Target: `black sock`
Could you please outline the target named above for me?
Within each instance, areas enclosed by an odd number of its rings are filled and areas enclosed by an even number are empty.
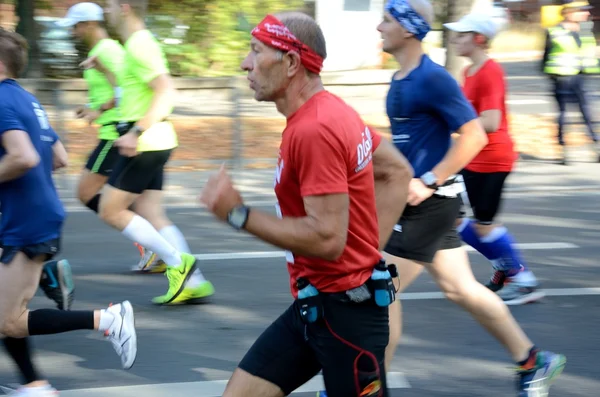
[[[3,339],[6,350],[18,367],[21,373],[23,381],[23,384],[27,384],[41,380],[41,379],[33,364],[29,344],[29,338],[15,338],[7,337]]]
[[[86,203],[86,206],[96,213],[98,213],[99,202],[102,194],[98,193],[90,200]]]
[[[29,335],[45,335],[61,333],[78,330],[94,330],[94,311],[64,311],[52,309],[40,309],[29,312],[28,323],[28,327]]]

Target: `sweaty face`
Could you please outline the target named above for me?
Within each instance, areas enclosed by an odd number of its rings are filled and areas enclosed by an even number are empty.
[[[384,13],[383,21],[378,25],[377,30],[381,33],[381,37],[383,41],[383,51],[387,53],[391,53],[403,47],[407,38],[411,36],[393,17],[388,12]]]
[[[452,41],[454,45],[459,56],[463,56],[467,57],[471,55],[475,49],[476,45],[474,39],[474,34],[469,32],[465,32],[461,33],[453,33],[454,37]]]
[[[250,83],[250,87],[255,93],[254,97],[258,101],[274,101],[278,98],[283,95],[287,86],[287,82],[284,63],[281,58],[277,50],[267,46],[254,38],[252,38],[250,52],[241,64],[241,68],[248,72],[248,79]]]

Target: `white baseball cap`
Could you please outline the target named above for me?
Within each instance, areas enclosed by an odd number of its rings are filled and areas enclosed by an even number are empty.
[[[479,13],[473,13],[465,16],[458,21],[444,24],[444,27],[450,30],[461,33],[472,32],[481,34],[491,40],[496,36],[498,30],[496,24],[490,15]]]
[[[104,12],[102,8],[98,4],[89,2],[83,2],[75,5],[70,8],[67,13],[66,17],[58,22],[59,25],[65,27],[71,27],[81,22],[98,21],[104,21]]]

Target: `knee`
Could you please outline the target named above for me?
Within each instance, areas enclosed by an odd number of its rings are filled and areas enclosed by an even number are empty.
[[[23,327],[19,325],[19,317],[15,316],[7,316],[7,317],[0,319],[0,335],[7,337],[18,338],[22,338],[28,336],[26,331]]]
[[[472,281],[450,282],[441,283],[440,287],[446,298],[450,301],[458,305],[463,305],[470,300],[472,295],[477,289],[477,281],[473,280]]]
[[[90,192],[90,189],[86,188],[81,182],[78,186],[78,198],[81,203],[85,205],[95,196],[95,193]]]
[[[112,203],[108,202],[102,197],[99,204],[99,209],[98,214],[101,220],[110,225],[115,225],[120,218],[120,212],[123,210],[116,205]]]

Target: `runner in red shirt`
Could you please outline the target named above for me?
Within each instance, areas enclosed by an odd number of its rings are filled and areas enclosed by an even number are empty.
[[[288,395],[322,370],[329,397],[366,396],[387,396],[383,354],[389,339],[388,304],[376,297],[371,279],[382,256],[379,251],[381,241],[386,242],[395,222],[378,223],[378,214],[386,214],[387,219],[398,219],[403,210],[412,173],[407,163],[389,142],[383,140],[365,125],[357,113],[339,98],[324,90],[319,74],[326,55],[326,46],[322,32],[314,20],[302,13],[287,13],[276,17],[269,15],[252,32],[251,51],[242,64],[257,100],[274,102],[287,121],[280,146],[275,178],[275,192],[278,200],[276,216],[245,206],[239,193],[233,187],[224,169],[210,178],[201,195],[201,201],[218,217],[238,229],[243,229],[267,242],[285,250],[294,302],[258,339],[236,369],[223,396],[263,397]],[[383,295],[393,299],[393,287],[383,287]],[[385,285],[391,285],[392,278],[383,270]],[[311,306],[319,316],[315,319],[309,318]]]
[[[517,157],[509,131],[505,98],[506,88],[503,69],[498,63],[489,58],[486,51],[497,30],[494,22],[490,16],[485,14],[471,14],[454,23],[444,25],[449,29],[457,32],[455,43],[459,55],[470,58],[472,62],[464,71],[464,93],[474,107],[488,135],[488,143],[480,153],[462,171],[467,193],[463,200],[469,203],[475,219],[463,218],[458,227],[462,239],[491,261],[495,271],[487,286],[498,294],[509,305],[525,304],[542,298],[543,294],[538,289],[538,283],[534,275],[527,267],[520,254],[514,246],[514,240],[505,227],[493,221],[499,209],[504,182],[512,170]]]

